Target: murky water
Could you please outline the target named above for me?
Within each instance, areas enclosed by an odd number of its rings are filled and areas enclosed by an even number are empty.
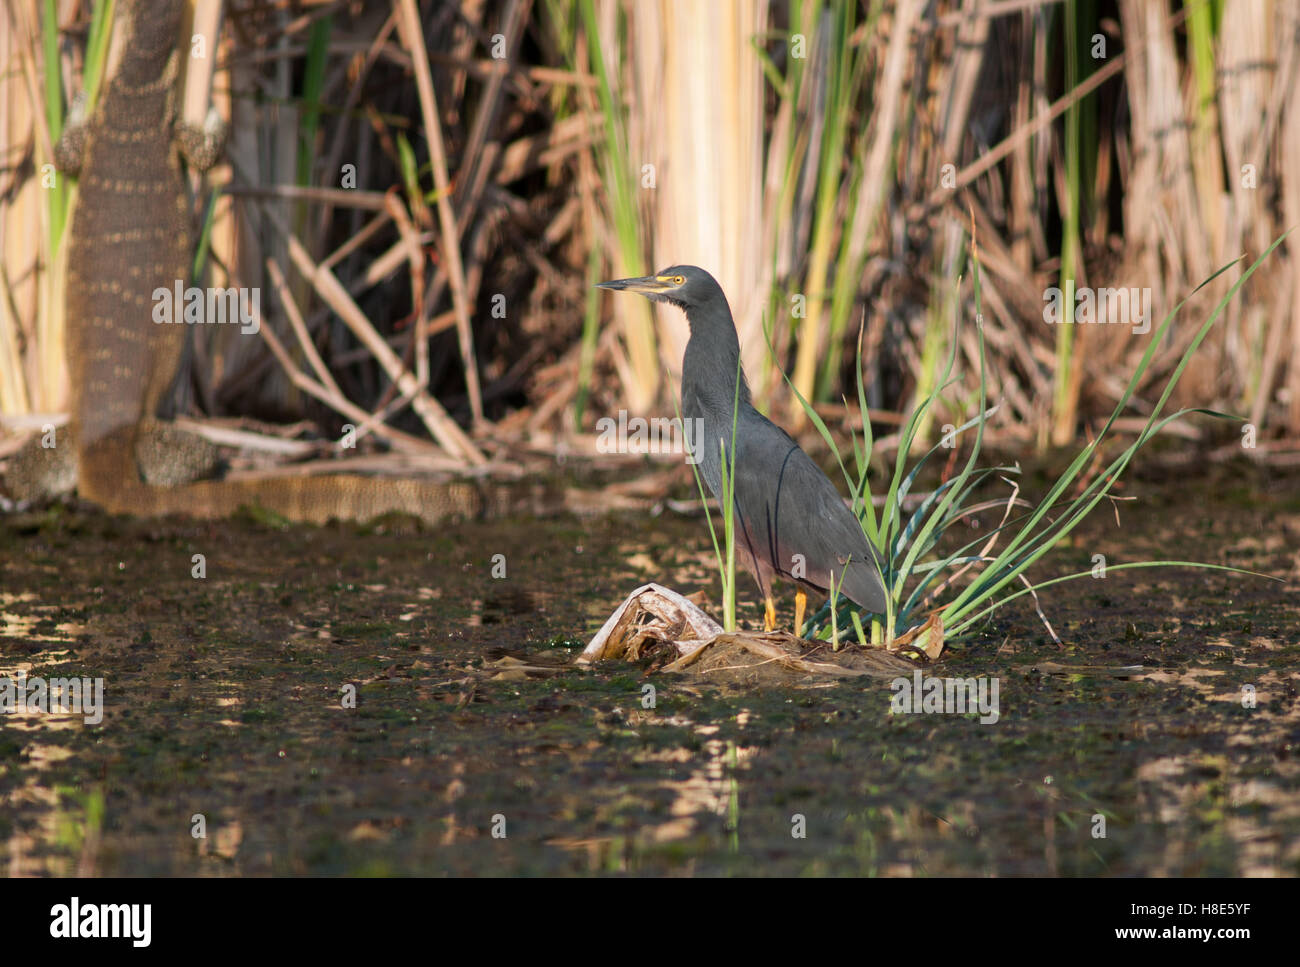
[[[425,534],[411,528],[277,528],[253,522],[130,522],[59,511],[0,522],[0,675],[103,678],[103,722],[26,711],[0,716],[0,856],[10,874],[312,874],[563,873],[1296,875],[1300,870],[1300,487],[1295,479],[1235,483],[1229,474],[1193,484],[1136,481],[1127,492],[1142,499],[1096,514],[1038,576],[1087,568],[1096,552],[1115,560],[1184,557],[1266,571],[1280,582],[1200,571],[1130,571],[1045,592],[1042,606],[1065,645],[1054,645],[1031,607],[1012,608],[924,675],[998,679],[999,719],[982,725],[977,714],[891,714],[890,682],[709,674],[647,676],[639,666],[568,667],[578,648],[632,588],[651,579],[685,591],[717,587],[703,522],[672,516],[469,524]],[[761,619],[748,582],[742,616]],[[1131,664],[1145,671],[1119,678],[1111,671]]]

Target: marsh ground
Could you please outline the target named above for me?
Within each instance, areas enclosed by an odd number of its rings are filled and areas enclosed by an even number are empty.
[[[106,714],[97,726],[72,716],[0,715],[0,849],[10,875],[514,874],[1195,875],[1300,874],[1300,479],[1222,467],[1193,480],[1168,474],[1129,481],[1117,514],[1101,507],[1038,576],[1088,568],[1097,552],[1111,561],[1183,557],[1264,571],[1281,582],[1196,570],[1137,570],[1060,586],[1044,595],[1044,609],[1065,644],[1053,644],[1032,608],[1013,606],[925,674],[998,678],[1000,720],[982,725],[971,715],[891,715],[889,682],[645,675],[639,666],[566,667],[581,645],[632,588],[651,579],[686,591],[717,587],[702,521],[674,516],[482,521],[425,532],[402,520],[379,526],[280,527],[261,521],[132,521],[62,508],[0,520],[0,672],[104,678]],[[1101,669],[1141,664],[1145,672],[1117,678]],[[518,671],[520,655],[554,673]],[[747,582],[743,616],[760,615]],[[1255,687],[1256,707],[1242,707],[1246,685]],[[654,708],[642,707],[647,682],[655,686]],[[202,554],[207,576],[194,577],[194,555]],[[1089,666],[1078,674],[1043,665]]]

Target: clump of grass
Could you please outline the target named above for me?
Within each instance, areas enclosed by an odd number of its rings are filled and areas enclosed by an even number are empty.
[[[1014,508],[1025,506],[1012,482],[1012,496],[1006,501],[971,503],[975,492],[996,475],[1017,475],[1018,467],[977,468],[985,424],[997,407],[987,407],[978,253],[972,249],[975,314],[980,361],[978,414],[933,446],[908,470],[904,463],[930,410],[951,383],[959,342],[954,338],[943,375],[912,413],[900,437],[894,471],[878,518],[867,487],[867,467],[872,444],[870,421],[865,419],[861,445],[855,433],[851,441],[856,472],[850,474],[823,421],[791,383],[803,410],[836,455],[867,537],[882,554],[882,579],[887,592],[887,614],[877,617],[886,647],[929,623],[949,640],[972,634],[977,624],[1014,599],[1059,583],[1091,575],[1091,569],[1031,583],[1025,572],[1070,533],[1110,491],[1138,450],[1167,424],[1193,411],[1222,419],[1242,419],[1203,408],[1188,408],[1160,416],[1190,359],[1236,293],[1282,241],[1285,233],[1257,258],[1225,294],[1188,345],[1142,429],[1133,442],[1071,499],[1063,497],[1093,462],[1102,443],[1143,378],[1176,315],[1188,300],[1184,299],[1162,320],[1103,430],[1081,450],[1038,505],[1012,518]],[[905,500],[930,457],[973,429],[975,442],[960,472],[936,488],[911,514],[904,512]],[[938,542],[958,520],[995,503],[1007,508],[999,527],[953,550],[937,551]],[[832,609],[829,603],[809,619],[812,634],[823,639],[837,635],[849,611],[861,642],[866,639],[851,603]],[[1251,574],[1239,568],[1188,561],[1158,560],[1106,565],[1108,571],[1147,567],[1184,566]],[[868,412],[860,367],[857,390],[862,413]],[[1197,292],[1241,260],[1233,260],[1201,283]],[[973,572],[960,588],[956,582]]]

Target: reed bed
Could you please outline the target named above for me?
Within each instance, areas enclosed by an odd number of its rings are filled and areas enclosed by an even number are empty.
[[[227,2],[219,33],[210,0],[198,0],[196,19],[213,37],[208,58],[188,71],[233,126],[224,166],[192,184],[205,238],[199,280],[262,290],[263,336],[196,332],[196,407],[210,416],[307,417],[328,437],[349,423],[382,446],[475,467],[528,451],[589,449],[596,420],[619,410],[671,416],[686,333],[682,316],[632,300],[601,301],[590,283],[685,261],[711,270],[730,297],[756,402],[794,427],[809,426],[800,395],[834,428],[895,427],[932,394],[955,353],[957,380],[906,434],[915,453],[971,418],[983,390],[998,406],[983,435],[1016,446],[1078,445],[1123,402],[1110,430],[1140,429],[1198,330],[1175,323],[1151,346],[1159,319],[1222,264],[1253,261],[1300,216],[1300,10],[1275,0],[1060,0],[789,0],[779,3],[601,0],[508,0],[374,4]],[[0,417],[19,429],[63,406],[62,238],[76,187],[48,166],[74,91],[95,89],[106,64],[108,5],[100,0],[11,0],[0,14]],[[1293,234],[1245,285],[1187,363],[1170,404],[1230,411],[1248,418],[1252,456],[1293,460],[1300,431],[1300,288]],[[984,385],[977,340],[950,327],[970,220],[982,244]],[[1236,281],[1229,272],[1194,293],[1179,319],[1204,318]],[[1233,431],[1195,422],[1181,428],[1189,437],[1242,449]],[[1054,307],[1072,318],[1078,305],[1100,323],[1049,323]],[[876,435],[883,452],[901,436]]]

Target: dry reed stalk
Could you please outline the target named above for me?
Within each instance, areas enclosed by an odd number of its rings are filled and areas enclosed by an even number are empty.
[[[374,328],[334,274],[313,261],[302,244],[293,236],[284,220],[270,208],[263,208],[268,224],[285,240],[291,262],[325,304],[336,313],[361,344],[367,348],[395,386],[404,393],[410,394],[412,407],[430,432],[449,453],[475,465],[482,465],[486,460],[481,451],[448,415],[439,403],[418,387],[414,375],[403,367],[401,361]]]
[[[475,424],[482,424],[484,417],[477,362],[470,319],[471,309],[466,288],[460,248],[461,240],[451,198],[451,188],[436,96],[433,86],[418,10],[413,0],[399,0],[401,14],[398,25],[399,34],[412,58],[425,132],[428,142],[435,186],[438,196],[437,207],[442,236],[442,256],[450,279],[454,305],[457,313],[457,330],[467,392]]]
[[[762,237],[761,206],[763,147],[762,74],[752,40],[766,29],[767,5],[753,1],[720,4],[704,0],[633,5],[633,33],[640,51],[633,64],[636,102],[648,108],[636,114],[631,133],[638,163],[654,164],[657,188],[644,192],[649,238],[653,240],[653,269],[684,262],[708,266],[728,295],[747,364],[757,373],[767,353],[760,330],[767,295],[758,289],[759,265],[765,261],[757,246]],[[679,369],[687,331],[680,312],[658,312],[661,356],[671,372]],[[662,50],[662,57],[646,56],[649,50]]]

